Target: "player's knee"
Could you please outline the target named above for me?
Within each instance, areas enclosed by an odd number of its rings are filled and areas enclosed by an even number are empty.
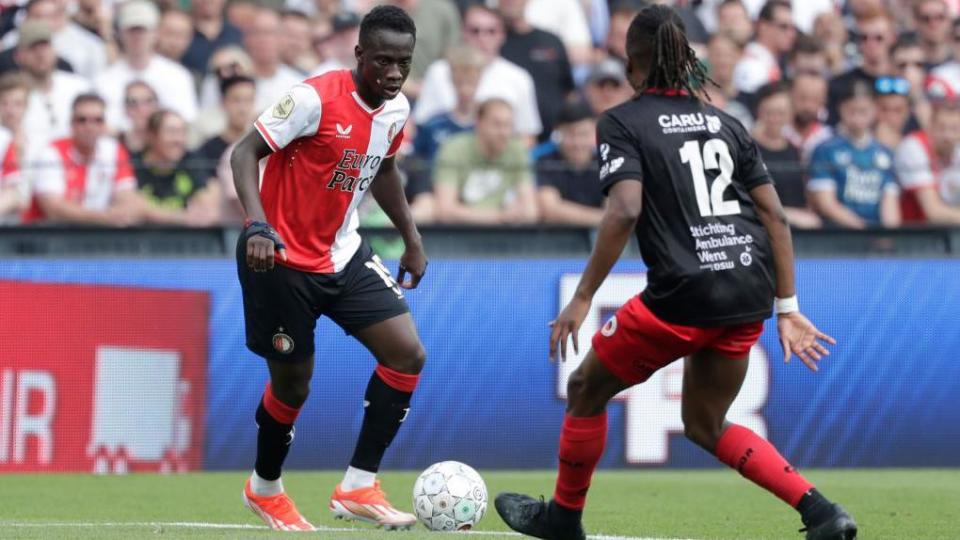
[[[578,368],[569,376],[567,388],[568,404],[567,411],[577,416],[593,416],[602,413],[606,405],[605,400],[602,400],[594,382],[584,373],[582,369]]]
[[[417,341],[398,348],[387,358],[380,360],[384,365],[401,373],[415,375],[419,374],[422,370],[426,360],[426,351],[420,342]]]
[[[275,396],[282,402],[294,408],[300,408],[307,399],[310,392],[310,384],[308,380],[279,380],[274,379],[271,383],[272,390]]]

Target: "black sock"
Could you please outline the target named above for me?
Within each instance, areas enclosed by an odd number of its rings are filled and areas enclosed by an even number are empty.
[[[801,521],[807,526],[815,526],[825,521],[832,516],[834,511],[833,506],[830,501],[823,496],[815,487],[806,492],[802,497],[795,509],[801,514]]]
[[[384,453],[396,435],[409,410],[412,392],[404,392],[387,385],[376,372],[371,377],[365,393],[365,412],[361,430],[350,465],[355,468],[370,472],[377,472]]]
[[[257,475],[266,480],[276,480],[280,477],[282,466],[294,437],[294,428],[292,424],[281,424],[269,414],[261,401],[256,412],[256,421],[258,426],[257,449],[255,468]]]
[[[549,517],[558,521],[559,523],[564,524],[581,523],[583,510],[577,510],[565,507],[554,500],[551,500],[548,507]]]

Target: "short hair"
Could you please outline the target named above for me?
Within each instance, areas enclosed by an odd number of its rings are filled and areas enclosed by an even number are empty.
[[[935,2],[942,5],[946,8],[948,8],[947,2],[944,0],[913,0],[912,10],[914,14],[919,14],[920,7],[926,3]]]
[[[8,93],[17,90],[21,90],[28,94],[31,88],[31,84],[26,75],[18,71],[12,71],[0,76],[0,96],[6,95]]]
[[[154,135],[158,133],[164,121],[168,117],[173,117],[182,118],[180,114],[170,109],[165,108],[161,108],[152,113],[148,119],[146,127],[148,133]]]
[[[256,87],[256,81],[250,77],[242,75],[231,75],[222,80],[219,85],[221,97],[226,97],[227,93],[233,88],[239,85],[246,84]]]
[[[106,103],[103,97],[96,93],[92,92],[80,93],[75,97],[70,108],[73,114],[79,106],[88,103],[97,103],[102,107],[106,108]]]
[[[918,36],[914,33],[903,33],[898,38],[893,45],[890,52],[891,56],[900,50],[910,48],[917,48],[922,46]]]
[[[769,83],[759,88],[755,94],[753,100],[753,113],[755,117],[757,116],[762,103],[778,95],[789,95],[790,89],[790,85],[784,81],[774,81],[776,82]]]
[[[156,91],[150,84],[145,81],[141,79],[135,79],[127,84],[124,90],[124,97],[132,88],[139,87],[147,88],[146,89],[151,92],[152,96],[156,99],[159,97]]]
[[[416,26],[411,17],[401,8],[389,5],[382,5],[374,8],[364,16],[360,23],[359,42],[362,47],[370,46],[370,40],[373,33],[379,30],[388,30],[411,35],[416,41]]]
[[[799,34],[795,42],[794,47],[790,50],[789,58],[793,59],[802,54],[809,55],[822,54],[824,51],[821,41],[814,37],[806,34]]]
[[[513,107],[506,99],[498,97],[492,97],[487,99],[486,99],[480,103],[477,109],[477,119],[479,120],[484,118],[489,112],[491,108],[500,105],[507,107],[513,113]]]
[[[29,0],[24,6],[24,12],[28,14],[32,11],[35,6],[43,2],[50,1],[52,0]]]
[[[772,21],[774,18],[774,12],[779,8],[783,8],[789,11],[792,10],[791,5],[787,0],[768,0],[761,9],[758,16],[758,21]]]
[[[745,11],[749,12],[748,11],[742,0],[723,0],[718,4],[716,8],[716,12],[719,13],[719,11],[723,9],[731,6],[735,6],[739,7]]]
[[[857,15],[855,18],[857,24],[878,19],[884,19],[892,25],[895,26],[896,21],[890,11],[882,7],[872,7]]]

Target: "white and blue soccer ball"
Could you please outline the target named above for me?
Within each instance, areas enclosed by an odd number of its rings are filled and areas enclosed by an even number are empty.
[[[468,530],[476,526],[485,514],[487,507],[487,491],[484,481],[474,469],[467,465],[454,461],[443,461],[435,464],[426,469],[417,479],[413,491],[413,505],[416,516],[428,529],[436,531],[457,531]]]

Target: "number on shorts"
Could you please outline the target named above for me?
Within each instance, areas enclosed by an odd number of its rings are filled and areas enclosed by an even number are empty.
[[[401,289],[378,255],[373,254],[370,261],[366,262],[365,266],[369,268],[378,274],[384,282],[388,288],[392,289],[399,298],[403,296]]]

